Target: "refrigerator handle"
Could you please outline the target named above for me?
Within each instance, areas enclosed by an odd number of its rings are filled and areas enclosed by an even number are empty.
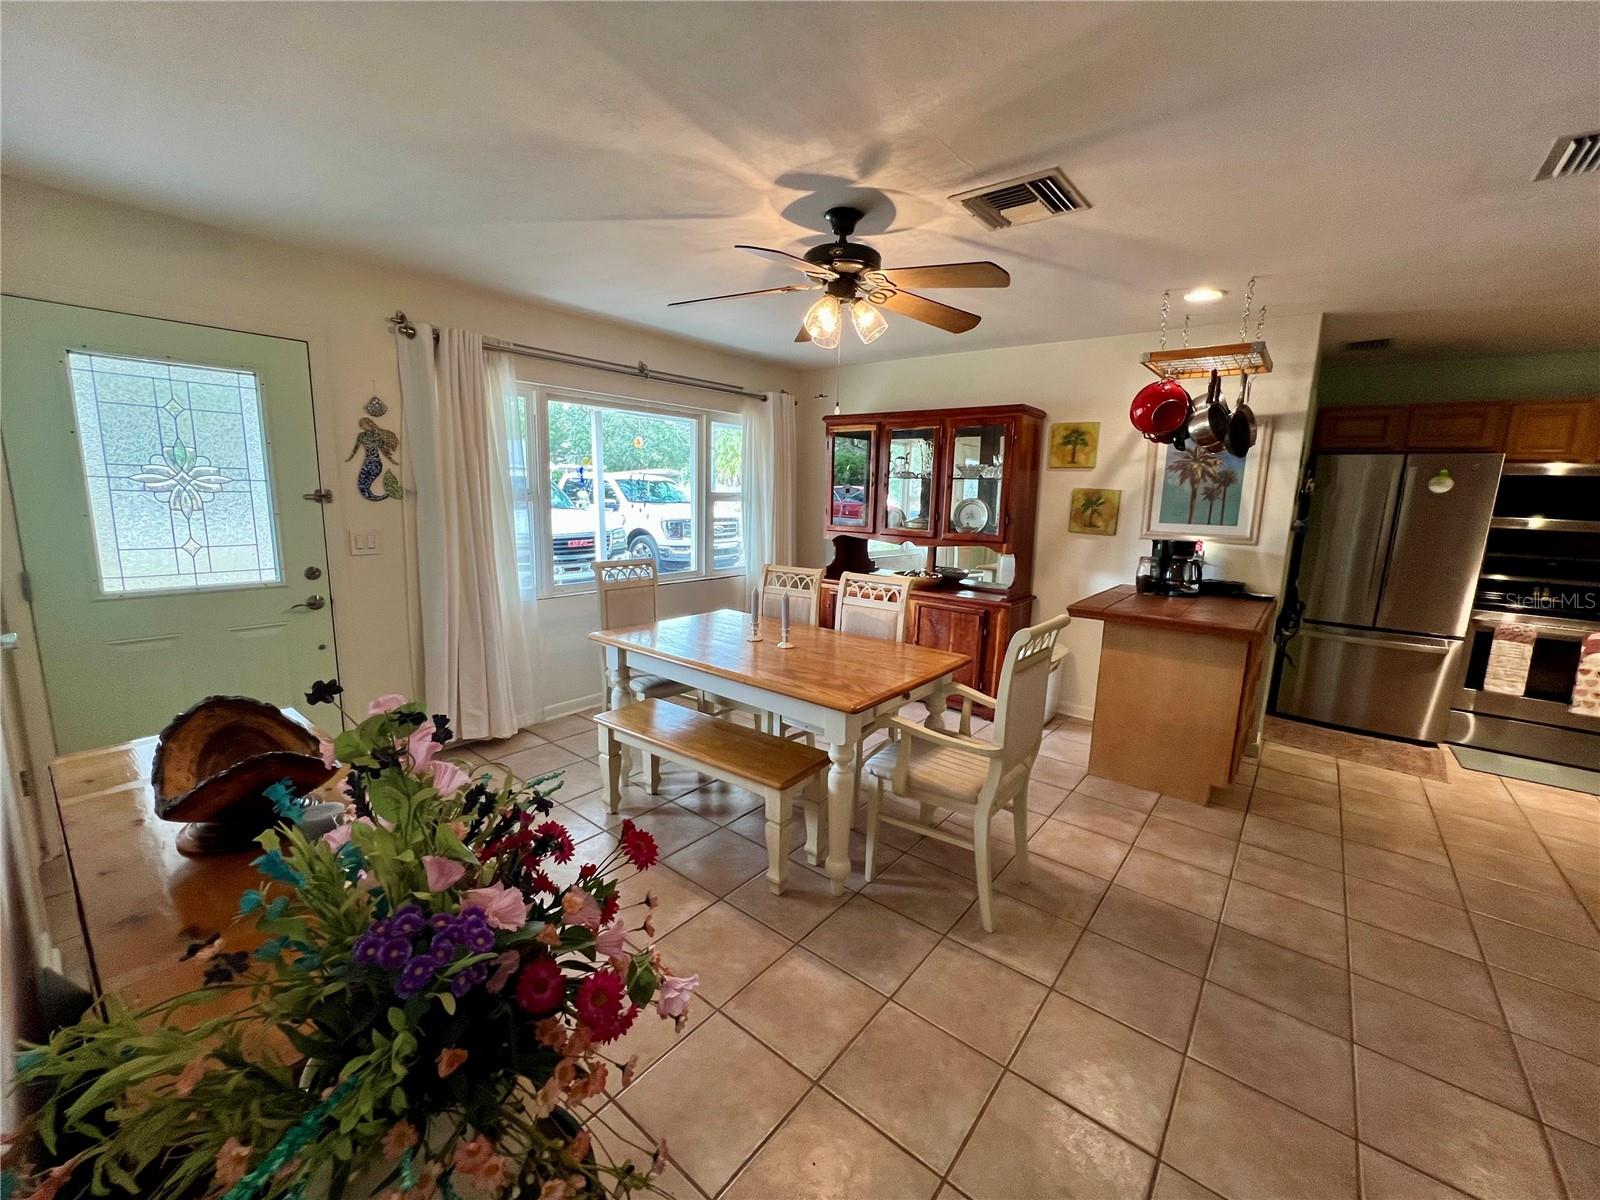
[[[1406,650],[1440,656],[1446,656],[1454,643],[1443,639],[1426,639],[1361,636],[1305,627],[1301,627],[1301,635],[1310,638],[1367,646]]]

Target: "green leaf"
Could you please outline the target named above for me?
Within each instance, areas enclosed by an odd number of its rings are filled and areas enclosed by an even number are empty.
[[[447,1013],[454,1015],[456,1011],[456,999],[452,994],[446,993],[441,993],[436,997],[441,1005]]]

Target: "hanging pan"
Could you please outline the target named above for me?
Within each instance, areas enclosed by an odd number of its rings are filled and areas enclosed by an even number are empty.
[[[1258,433],[1257,420],[1248,403],[1250,376],[1246,373],[1242,378],[1239,400],[1229,419],[1225,440],[1227,452],[1242,459],[1256,443]]]

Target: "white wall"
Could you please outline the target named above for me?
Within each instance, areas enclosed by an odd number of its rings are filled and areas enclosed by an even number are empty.
[[[1036,620],[1062,612],[1073,601],[1114,585],[1132,582],[1138,559],[1149,546],[1140,536],[1148,445],[1128,423],[1128,405],[1138,389],[1153,379],[1139,355],[1157,347],[1158,335],[1154,333],[945,355],[809,372],[801,383],[799,545],[807,563],[827,563],[833,551],[824,530],[823,498],[827,492],[822,416],[832,411],[835,391],[844,413],[1021,402],[1044,410],[1052,421],[1100,421],[1098,464],[1091,470],[1043,470],[1040,491],[1034,584]],[[1265,336],[1275,369],[1254,382],[1250,403],[1259,416],[1275,422],[1259,542],[1256,546],[1207,545],[1208,574],[1241,579],[1255,589],[1281,595],[1293,501],[1312,399],[1321,317],[1270,318]],[[1101,633],[1099,622],[1075,621],[1066,632],[1072,653],[1061,688],[1061,710],[1087,719],[1092,713]],[[1111,537],[1067,533],[1068,494],[1075,487],[1117,488],[1123,491],[1119,530]],[[1238,324],[1193,328],[1191,345],[1238,341]],[[893,328],[878,346],[892,341]]]
[[[12,294],[302,339],[309,344],[322,480],[337,496],[326,511],[340,672],[354,697],[417,689],[420,653],[416,646],[417,579],[401,504],[364,502],[354,490],[354,464],[345,464],[363,402],[375,392],[390,403],[389,427],[403,429],[394,346],[385,318],[397,308],[431,324],[475,329],[486,335],[627,362],[643,360],[656,369],[731,382],[755,392],[795,387],[796,374],[784,367],[603,320],[561,311],[439,277],[249,236],[8,178],[0,182],[0,229],[4,242],[4,290]],[[593,596],[551,601],[541,614],[541,694],[547,709],[558,714],[599,690],[597,658],[583,636],[593,625]],[[679,404],[737,407],[738,398],[531,361],[524,374],[537,381]],[[663,591],[663,608],[671,614],[740,604],[740,581],[669,584]],[[378,556],[349,556],[348,528],[377,529],[384,549]]]

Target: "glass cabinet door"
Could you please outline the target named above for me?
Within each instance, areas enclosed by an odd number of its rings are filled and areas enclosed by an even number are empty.
[[[874,448],[874,429],[868,427],[834,429],[830,436],[830,480],[829,529],[864,530],[871,528],[871,486]]]
[[[932,530],[932,513],[934,501],[937,430],[931,427],[889,429],[885,457],[884,484],[884,509],[878,530],[892,536],[896,532],[927,536]]]
[[[1005,458],[1009,423],[958,423],[952,425],[949,461],[949,499],[946,508],[946,536],[969,538],[998,538],[1001,533],[1006,463]]]

